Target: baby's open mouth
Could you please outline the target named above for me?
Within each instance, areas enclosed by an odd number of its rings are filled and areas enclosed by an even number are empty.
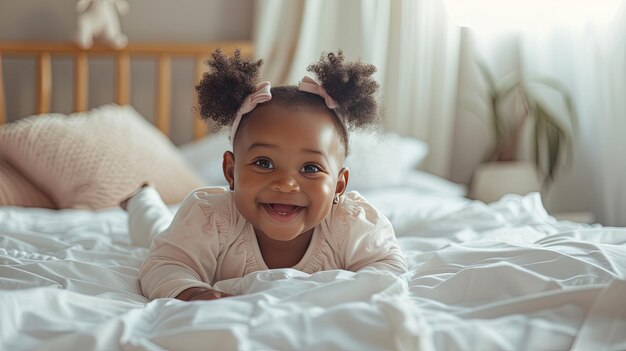
[[[287,216],[296,212],[303,208],[303,207],[295,205],[282,204],[274,203],[270,203],[268,204],[264,204],[263,206],[270,211],[279,215],[283,216]]]

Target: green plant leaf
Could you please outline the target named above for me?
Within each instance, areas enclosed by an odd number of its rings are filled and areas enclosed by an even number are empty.
[[[548,135],[547,137],[548,159],[548,168],[547,173],[548,179],[551,183],[553,181],[560,153],[560,149],[561,143],[560,139],[561,131],[554,123],[548,122],[546,131]]]
[[[565,130],[558,122],[555,117],[549,114],[545,108],[541,104],[537,104],[537,120],[543,124],[542,132],[545,139],[545,153],[546,157],[545,169],[543,169],[544,179],[547,184],[551,183],[554,179],[561,155],[562,155],[567,139]]]
[[[541,145],[541,133],[544,129],[544,120],[535,118],[534,133],[533,142],[534,150],[534,159],[535,165],[538,171],[540,171],[543,175],[542,168],[542,160],[540,152],[542,148]]]
[[[568,121],[572,128],[572,132],[578,133],[578,119],[572,98],[568,91],[567,87],[559,81],[555,79],[549,77],[543,76],[533,76],[528,80],[534,83],[539,84],[552,89],[559,93],[563,100],[565,104],[568,116]]]
[[[543,179],[544,186],[549,185],[554,179],[558,170],[564,158],[569,164],[573,158],[573,148],[570,135],[578,133],[578,120],[574,104],[566,86],[557,80],[544,76],[531,76],[526,78],[517,72],[512,72],[497,82],[485,63],[479,61],[478,65],[488,85],[493,113],[493,128],[496,140],[496,145],[491,158],[496,161],[509,157],[517,147],[521,128],[530,119],[534,119],[534,130],[531,145],[534,149],[534,162]],[[534,87],[548,88],[558,93],[563,100],[566,108],[567,116],[561,116],[551,111],[549,107],[543,102],[538,90],[535,94]],[[504,112],[505,105],[513,94],[518,94],[525,105],[527,114],[520,120],[515,116]],[[515,117],[518,121],[512,124],[506,120],[511,116]]]
[[[495,96],[496,88],[496,84],[492,74],[486,64],[480,60],[476,61],[476,62],[479,69],[483,75],[487,84],[489,88],[490,93],[494,98]]]
[[[495,93],[497,99],[501,100],[505,99],[508,95],[522,84],[522,80],[520,76],[516,73],[511,73],[506,76],[499,82],[495,86]]]
[[[489,89],[490,101],[493,115],[492,124],[495,136],[495,144],[496,142],[495,150],[489,158],[492,160],[497,161],[499,157],[499,153],[498,150],[502,150],[506,144],[506,129],[499,112],[499,100],[495,80],[487,65],[478,59],[477,65],[482,74]]]

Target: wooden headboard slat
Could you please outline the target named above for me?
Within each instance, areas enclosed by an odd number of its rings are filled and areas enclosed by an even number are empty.
[[[37,82],[38,92],[37,113],[40,114],[48,113],[50,111],[51,101],[52,74],[51,63],[51,53],[43,51],[38,58],[38,71]]]
[[[121,53],[117,56],[116,69],[116,102],[120,105],[125,105],[130,103],[130,79],[131,75],[130,70],[130,55],[125,52]]]
[[[161,54],[158,59],[157,85],[156,110],[156,125],[163,133],[169,136],[170,130],[170,126],[169,113],[171,105],[170,97],[171,93],[171,60],[170,56],[166,54]]]
[[[193,109],[194,117],[194,124],[193,128],[194,132],[194,139],[197,140],[201,138],[206,134],[208,129],[206,125],[200,118],[198,109]],[[196,85],[200,82],[205,71],[205,62],[207,58],[204,56],[198,56],[195,60],[195,77]],[[198,94],[194,94],[194,106],[198,106],[197,95]]]
[[[75,101],[74,102],[75,106],[74,108],[76,112],[82,112],[87,110],[88,108],[88,62],[87,54],[84,52],[77,52],[75,60],[75,87],[74,91],[75,95],[74,97]]]

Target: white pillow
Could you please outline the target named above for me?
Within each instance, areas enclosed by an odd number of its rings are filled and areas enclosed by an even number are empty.
[[[467,196],[467,187],[462,184],[456,183],[430,173],[417,170],[413,170],[406,173],[405,178],[405,184],[410,187],[418,190],[423,193],[427,192],[445,195],[463,197]]]
[[[228,184],[223,175],[222,166],[223,155],[225,151],[233,149],[229,141],[228,133],[223,131],[221,132],[209,135],[201,139],[184,144],[179,146],[179,149],[187,163],[203,178],[207,185],[212,186],[224,186]]]
[[[404,184],[405,173],[414,170],[421,163],[428,153],[428,145],[422,141],[414,138],[400,136],[394,133],[351,133],[350,138],[350,153],[346,161],[346,165],[350,171],[348,190],[362,191],[374,188]]]

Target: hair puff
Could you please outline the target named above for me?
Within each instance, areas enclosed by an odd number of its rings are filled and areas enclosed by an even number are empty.
[[[327,93],[339,104],[338,110],[349,125],[356,127],[363,127],[379,121],[379,109],[375,95],[379,88],[379,84],[371,77],[376,71],[376,66],[359,61],[353,62],[344,62],[343,50],[339,50],[337,54],[333,53],[323,54],[318,62],[308,66],[307,71],[314,72]]]
[[[204,73],[200,83],[195,87],[198,95],[198,105],[200,117],[206,122],[212,120],[216,122],[218,128],[229,125],[233,122],[237,111],[247,96],[256,90],[259,71],[263,61],[259,59],[255,61],[241,57],[240,49],[235,50],[234,55],[229,58],[218,48],[212,54],[212,59],[205,61],[211,70]]]

